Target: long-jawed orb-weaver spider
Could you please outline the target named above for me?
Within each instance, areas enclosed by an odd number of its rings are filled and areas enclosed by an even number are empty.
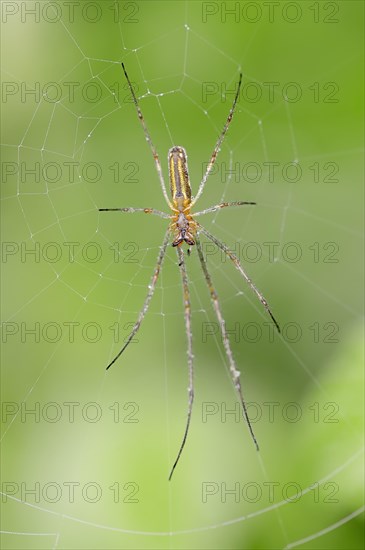
[[[259,448],[248,414],[240,382],[240,373],[237,369],[217,294],[213,285],[202,250],[199,234],[203,234],[219,248],[231,261],[260,301],[280,333],[280,328],[266,300],[246,273],[236,255],[224,244],[202,226],[195,218],[202,215],[216,211],[222,208],[257,204],[253,202],[242,201],[225,202],[191,214],[192,208],[202,194],[205,184],[215,162],[222,143],[232,119],[240,92],[242,77],[241,72],[234,100],[225,124],[216,144],[204,175],[200,183],[196,196],[192,198],[187,163],[187,156],[184,147],[174,146],[169,150],[168,157],[170,187],[172,203],[168,196],[159,158],[150,136],[136,96],[123,63],[122,67],[147,141],[153,155],[163,194],[172,214],[149,208],[122,207],[118,208],[102,208],[98,211],[116,211],[126,213],[141,212],[158,216],[170,220],[158,257],[156,265],[143,306],[131,332],[124,345],[107,367],[108,370],[123,353],[139,329],[146,314],[153,295],[171,235],[173,235],[172,246],[176,248],[182,281],[186,335],[187,339],[187,355],[189,375],[187,420],[181,444],[169,476],[170,481],[185,446],[190,424],[194,395],[192,338],[190,294],[182,244],[186,243],[190,254],[190,247],[196,245],[199,258],[215,312],[220,326],[223,342],[229,365],[230,373],[241,404],[244,417],[257,451]]]

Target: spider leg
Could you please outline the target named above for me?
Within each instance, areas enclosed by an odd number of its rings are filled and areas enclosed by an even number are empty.
[[[136,96],[129,78],[124,65],[122,62],[122,67],[136,108],[138,116],[144,131],[146,139],[150,147],[155,163],[163,193],[165,199],[170,208],[172,208],[172,205],[168,197],[165,184],[161,166],[158,154],[152,141],[148,130],[141,110]]]
[[[229,362],[229,368],[235,388],[238,394],[241,404],[244,416],[250,433],[257,450],[259,450],[258,443],[254,434],[252,426],[249,418],[245,401],[243,395],[240,380],[240,373],[237,369],[230,345],[229,338],[225,326],[225,322],[220,307],[218,296],[213,286],[211,278],[207,268],[206,262],[204,258],[199,238],[197,233],[196,238],[197,250],[206,281],[208,287],[210,292],[212,302],[220,327],[226,354]]]
[[[212,212],[214,212],[220,209],[228,207],[242,206],[245,205],[256,205],[256,203],[254,202],[238,201],[234,201],[236,202],[224,202],[208,208],[202,211],[200,211],[196,213],[194,213],[194,217],[197,216],[206,214]]]
[[[152,214],[163,218],[170,219],[172,216],[164,212],[151,208],[141,208],[127,207],[123,207],[121,208],[100,208],[97,210],[102,211],[119,211],[125,213],[129,213],[142,212],[148,214]]]
[[[184,306],[185,314],[185,323],[187,342],[187,352],[189,376],[188,399],[188,412],[185,430],[179,450],[168,479],[171,480],[174,471],[178,463],[186,442],[190,424],[191,418],[194,395],[193,376],[193,363],[192,340],[191,315],[190,294],[186,269],[184,258],[184,253],[181,247],[177,247],[177,251],[183,287]]]
[[[281,332],[280,327],[273,314],[266,300],[261,292],[257,288],[247,274],[243,268],[239,260],[235,254],[229,250],[229,248],[215,237],[201,225],[197,222],[195,222],[199,228],[206,236],[209,239],[219,247],[229,258],[243,277],[247,283],[256,295],[267,312],[271,318],[275,326],[279,333]]]
[[[146,297],[142,308],[131,332],[127,339],[125,344],[114,358],[108,365],[106,369],[108,370],[116,361],[120,356],[129,344],[139,329],[142,322],[146,314],[151,300],[155,290],[157,281],[166,251],[167,246],[169,241],[170,233],[170,227],[166,232],[162,246],[161,246],[156,265],[153,276],[150,283],[148,292]]]
[[[234,100],[225,124],[221,133],[217,141],[205,173],[201,182],[199,186],[197,194],[192,201],[191,206],[193,206],[201,195],[203,191],[206,182],[214,164],[224,138],[226,134],[234,113],[236,105],[239,95],[241,86],[242,78],[242,72],[240,75],[236,93]]]

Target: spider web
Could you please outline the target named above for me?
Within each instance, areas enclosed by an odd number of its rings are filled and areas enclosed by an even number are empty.
[[[361,290],[354,275],[361,248],[361,100],[356,32],[358,4],[331,3],[339,8],[339,23],[325,24],[330,14],[319,2],[318,18],[301,2],[302,18],[294,25],[285,20],[282,3],[272,22],[266,12],[256,21],[250,7],[225,20],[219,3],[93,3],[73,18],[61,2],[61,18],[54,4],[37,16],[23,11],[48,4],[10,3],[20,10],[3,21],[4,38],[2,144],[3,282],[2,534],[4,548],[224,548],[361,548],[363,430],[361,414],[362,357]],[[225,355],[195,249],[187,260],[191,293],[195,363],[195,400],[189,440],[171,483],[166,481],[183,433],[186,411],[187,365],[180,278],[175,251],[169,248],[150,309],[134,342],[109,373],[103,370],[122,345],[142,305],[166,227],[166,220],[137,214],[100,213],[97,208],[130,206],[166,209],[152,159],[119,64],[124,61],[167,178],[165,155],[172,144],[186,147],[193,194],[196,190],[231,105],[240,70],[243,74],[243,93],[214,170],[199,201],[199,209],[228,200],[253,200],[258,206],[210,214],[198,220],[237,253],[251,278],[266,297],[283,329],[282,337],[274,334],[267,315],[228,260],[204,241],[204,248],[211,276],[217,290],[261,451],[257,454],[242,419],[226,365]],[[218,15],[204,15],[204,9],[218,9]],[[329,45],[317,52],[325,36]],[[301,90],[298,102],[290,95]]]

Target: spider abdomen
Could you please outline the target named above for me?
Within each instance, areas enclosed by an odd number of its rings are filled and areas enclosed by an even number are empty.
[[[186,150],[182,147],[178,146],[173,146],[168,153],[168,158],[170,185],[171,194],[174,204],[179,211],[181,211],[185,208],[190,205],[191,199],[191,190],[188,171]]]

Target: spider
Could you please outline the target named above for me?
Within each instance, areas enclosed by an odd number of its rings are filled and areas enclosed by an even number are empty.
[[[243,414],[256,449],[260,450],[250,421],[240,382],[240,373],[236,367],[219,300],[211,279],[203,253],[200,238],[200,232],[212,242],[229,258],[261,303],[271,318],[279,333],[280,328],[266,300],[246,273],[236,255],[222,242],[213,235],[196,220],[197,217],[223,208],[257,204],[253,202],[242,201],[224,202],[197,212],[190,212],[203,192],[206,182],[215,162],[222,143],[233,117],[240,92],[242,77],[240,72],[236,94],[225,124],[219,136],[195,197],[192,197],[188,171],[186,150],[180,146],[173,146],[168,153],[168,159],[171,201],[168,196],[158,154],[153,144],[132,85],[123,63],[122,68],[129,87],[138,116],[153,156],[164,197],[172,213],[170,214],[151,208],[122,207],[118,208],[100,208],[99,211],[116,211],[126,213],[140,212],[155,215],[170,220],[157,260],[155,268],[144,303],[132,330],[123,346],[107,367],[108,370],[117,360],[125,350],[139,329],[146,314],[153,295],[168,245],[172,237],[172,246],[176,249],[182,282],[185,324],[187,343],[187,357],[189,377],[187,419],[181,444],[169,476],[170,481],[182,454],[188,435],[191,419],[194,396],[192,339],[190,293],[182,244],[188,245],[187,251],[190,255],[190,247],[196,246],[204,277],[208,287],[213,307],[219,323],[232,381],[239,397]]]

